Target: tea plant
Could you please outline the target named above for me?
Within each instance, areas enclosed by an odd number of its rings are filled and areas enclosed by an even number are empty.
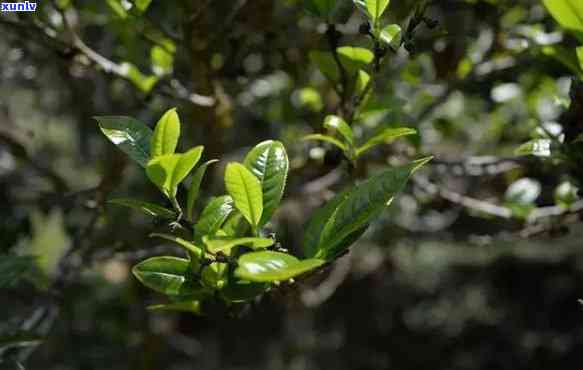
[[[339,194],[315,213],[308,222],[304,236],[304,259],[291,255],[277,243],[276,234],[268,234],[265,228],[279,205],[284,192],[289,166],[286,150],[280,142],[271,140],[260,143],[248,152],[242,163],[232,162],[227,164],[224,176],[226,195],[211,198],[201,212],[195,212],[195,206],[206,169],[216,160],[210,160],[198,166],[203,153],[203,146],[197,146],[183,153],[176,153],[180,132],[180,119],[174,108],[163,115],[152,132],[147,125],[129,117],[96,117],[104,134],[116,145],[144,168],[146,176],[170,203],[172,208],[136,199],[111,199],[111,203],[132,208],[154,217],[166,220],[173,233],[155,233],[150,236],[173,241],[185,249],[185,257],[161,256],[150,258],[134,266],[133,274],[146,286],[169,297],[171,303],[152,306],[152,309],[176,310],[200,313],[204,304],[219,301],[227,307],[250,300],[284,282],[316,270],[345,252],[350,245],[362,235],[370,223],[390,202],[394,196],[404,185],[410,175],[429,159],[424,159],[399,167],[391,168]],[[191,179],[184,205],[179,199],[180,186],[190,174]]]

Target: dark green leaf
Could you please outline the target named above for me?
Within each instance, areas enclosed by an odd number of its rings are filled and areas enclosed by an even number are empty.
[[[233,210],[233,199],[229,196],[222,196],[211,199],[201,214],[194,228],[196,237],[201,240],[204,235],[214,235],[219,229]]]
[[[256,283],[243,280],[236,280],[228,283],[226,287],[221,291],[221,295],[228,300],[235,303],[248,301],[254,298],[263,293],[269,289],[270,285],[265,283]]]
[[[289,162],[286,151],[282,143],[270,140],[261,143],[254,147],[247,155],[243,163],[261,183],[263,198],[263,212],[258,226],[263,226],[268,222],[276,209],[278,207],[284,192],[289,166]]]
[[[213,163],[218,162],[218,160],[210,160],[201,165],[195,172],[193,176],[188,194],[187,203],[187,210],[186,214],[188,219],[192,220],[194,216],[193,214],[194,208],[195,203],[198,198],[201,184],[204,176],[206,172],[208,166]]]
[[[127,198],[116,198],[108,201],[108,203],[116,205],[128,207],[141,212],[149,216],[156,217],[173,220],[176,219],[177,215],[175,211],[154,204],[138,200]]]
[[[165,256],[159,257],[152,257],[140,263],[133,267],[132,271],[136,278],[146,286],[158,292],[169,295],[180,295],[193,294],[202,288],[190,280],[191,270],[190,261],[181,258]]]
[[[150,144],[153,133],[151,129],[143,123],[130,117],[120,116],[102,116],[98,117],[94,117],[98,122],[101,130],[109,140],[143,167],[146,167],[150,157]]]
[[[35,269],[36,263],[36,258],[32,256],[20,256],[4,254],[0,254],[0,288],[6,288],[15,286],[19,281],[29,275]]]
[[[309,222],[304,240],[304,248],[306,256],[326,259],[330,260],[347,248],[345,240],[364,228],[376,217],[381,213],[392,200],[396,193],[402,189],[411,174],[431,159],[425,158],[414,162],[406,166],[391,168],[338,195],[320,212],[316,212]],[[318,238],[317,230],[321,230]]]

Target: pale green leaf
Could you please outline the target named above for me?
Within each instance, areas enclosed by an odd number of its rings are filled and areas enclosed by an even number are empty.
[[[583,2],[580,0],[542,0],[545,6],[558,23],[567,29],[577,31],[583,31]]]
[[[276,209],[279,205],[283,195],[286,183],[289,166],[289,161],[284,145],[278,141],[269,140],[258,144],[245,157],[244,164],[261,183],[263,198],[263,212],[258,226],[263,226],[268,222]]]
[[[325,118],[323,125],[325,128],[336,130],[344,139],[348,144],[352,145],[354,141],[354,137],[352,129],[346,122],[343,118],[335,115],[330,115]]]
[[[327,135],[319,134],[312,134],[304,137],[303,136],[303,140],[311,140],[324,141],[332,144],[336,146],[342,150],[343,151],[347,151],[347,146],[338,140],[333,137]]]
[[[213,239],[204,236],[203,241],[206,245],[209,252],[214,253],[220,252],[228,254],[233,247],[238,246],[244,246],[248,247],[252,249],[263,249],[268,247],[274,244],[274,240],[270,238],[247,237],[241,238],[235,238],[225,237],[213,238]]]
[[[398,37],[401,33],[401,27],[397,24],[390,24],[383,28],[382,29],[380,35],[380,40],[390,46],[394,46],[395,45],[395,41],[398,40]]]
[[[146,168],[146,173],[149,179],[156,185],[157,185],[164,194],[171,199],[175,197],[177,192],[178,186],[188,175],[200,159],[203,150],[203,146],[198,146],[183,154],[174,154],[158,156],[150,161]]]
[[[172,311],[185,312],[199,314],[201,313],[201,306],[199,301],[187,301],[185,302],[179,302],[164,304],[152,305],[147,307],[148,310],[157,311]]]
[[[152,137],[151,150],[151,156],[155,158],[163,155],[174,154],[179,140],[181,127],[179,118],[175,108],[169,110],[161,117],[156,126]]]
[[[252,226],[257,227],[260,223],[263,211],[263,195],[260,181],[242,164],[233,162],[228,164],[225,173],[225,181],[226,189],[233,199],[235,206]]]
[[[367,141],[366,143],[357,149],[357,157],[361,155],[375,146],[382,144],[386,144],[390,143],[398,138],[405,136],[412,135],[417,133],[415,129],[409,128],[387,128]]]

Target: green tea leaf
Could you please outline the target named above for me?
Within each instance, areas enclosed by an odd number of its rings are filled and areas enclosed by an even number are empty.
[[[202,212],[197,223],[196,223],[194,228],[196,237],[201,240],[204,235],[214,235],[220,228],[227,218],[233,211],[233,199],[229,196],[222,196],[220,197],[212,198]]]
[[[269,140],[256,145],[247,155],[243,163],[261,183],[263,198],[263,212],[258,226],[263,226],[268,222],[281,201],[285,188],[289,166],[289,160],[285,148],[281,142]]]
[[[382,144],[386,144],[390,143],[398,138],[405,136],[417,134],[417,130],[410,128],[387,128],[367,141],[366,143],[357,149],[357,156],[361,155],[375,146]]]
[[[303,137],[303,140],[313,140],[324,141],[332,144],[336,146],[343,151],[347,151],[348,150],[347,146],[335,138],[327,135],[319,134],[312,134]]]
[[[256,227],[260,224],[263,211],[263,195],[260,181],[242,164],[233,162],[227,165],[225,176],[225,184],[228,192],[233,199],[235,206],[250,224]]]
[[[150,144],[153,133],[151,129],[143,123],[131,117],[119,116],[99,116],[93,118],[97,120],[103,134],[114,144],[143,167],[146,167],[150,157]]]
[[[360,231],[384,210],[396,194],[401,190],[412,173],[431,159],[425,158],[404,166],[389,169],[338,195],[320,212],[315,213],[308,223],[307,230],[304,240],[304,250],[306,256],[331,260],[349,246],[344,242],[348,238],[353,238],[354,234]],[[315,236],[315,230],[320,230],[319,237]]]
[[[161,117],[156,126],[152,137],[151,150],[151,154],[153,158],[164,155],[174,154],[177,146],[180,135],[180,121],[175,107],[169,110]]]
[[[202,249],[196,245],[188,241],[170,234],[156,233],[152,233],[149,237],[156,237],[164,239],[170,241],[172,241],[178,244],[189,252],[194,254],[197,258],[201,258],[203,254]]]
[[[188,260],[175,257],[162,256],[160,257],[153,257],[141,262],[132,268],[132,272],[139,281],[146,286],[158,292],[169,295],[180,295],[193,294],[202,288],[190,280],[191,270],[190,263]]]
[[[201,306],[199,301],[188,301],[184,302],[177,302],[173,303],[165,304],[152,305],[147,307],[148,310],[157,311],[172,311],[185,312],[199,314],[201,313]]]
[[[394,44],[398,37],[401,33],[402,32],[401,27],[397,24],[391,24],[384,27],[381,31],[380,36],[380,40],[390,46],[394,46]]]
[[[233,213],[231,213],[223,225],[222,228],[226,235],[232,237],[238,237],[246,235],[250,229],[250,227],[241,213],[235,210]]]
[[[358,47],[344,46],[337,49],[338,56],[342,65],[345,69],[350,79],[353,80],[357,75],[359,70],[364,69],[373,61],[374,55],[370,50]],[[313,51],[309,54],[310,59],[326,77],[332,81],[339,81],[340,77],[340,73],[337,65],[331,52]]]
[[[354,0],[354,2],[370,19],[374,24],[378,24],[381,17],[389,5],[391,0]]]
[[[333,129],[339,132],[346,142],[352,145],[354,141],[354,137],[353,132],[350,126],[345,122],[343,118],[335,115],[328,115],[324,121],[323,126],[329,129]]]
[[[207,250],[212,253],[223,252],[221,253],[229,254],[231,249],[236,246],[244,246],[248,247],[252,249],[261,249],[266,248],[274,244],[274,240],[270,238],[245,237],[243,238],[232,238],[228,237],[216,238],[211,239],[207,237],[203,237],[203,242],[207,245]]]
[[[183,154],[178,154],[162,155],[151,160],[146,167],[146,173],[149,179],[156,185],[157,185],[164,194],[171,199],[175,197],[177,193],[178,186],[188,175],[200,159],[203,150],[203,146],[198,146]]]
[[[116,198],[108,201],[108,203],[116,205],[128,207],[141,212],[149,216],[155,217],[159,217],[165,219],[169,219],[173,220],[176,219],[177,215],[174,211],[160,206],[155,204],[150,203],[143,201],[127,198]]]
[[[295,257],[285,253],[269,251],[261,251],[248,253],[241,256],[238,261],[238,266],[235,272],[235,276],[249,281],[258,282],[282,281],[290,279],[314,269],[325,263],[325,261],[318,259],[309,259],[300,261]]]
[[[583,31],[583,3],[579,0],[543,0],[544,4],[550,13],[560,25],[567,29],[577,31]]]
[[[201,165],[195,172],[193,176],[188,194],[187,203],[187,210],[186,214],[188,219],[192,220],[194,216],[193,213],[195,203],[198,198],[201,184],[207,168],[212,163],[218,162],[218,160],[210,160]]]

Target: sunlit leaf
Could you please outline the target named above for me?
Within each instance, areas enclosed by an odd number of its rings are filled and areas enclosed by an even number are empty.
[[[543,0],[544,5],[559,24],[568,29],[578,31],[583,31],[583,2],[579,0]]]
[[[243,165],[239,163],[228,163],[225,173],[225,184],[228,192],[233,199],[235,206],[252,226],[257,227],[260,223],[263,211],[263,195],[260,181]]]
[[[229,196],[222,196],[211,199],[202,212],[194,228],[196,236],[201,239],[205,235],[214,235],[224,222],[233,210],[233,199]]]
[[[98,121],[100,128],[104,135],[114,144],[143,167],[146,167],[150,157],[150,144],[153,133],[151,129],[143,123],[131,117],[119,116],[101,116],[93,118]]]
[[[228,237],[216,238],[211,239],[206,237],[203,240],[207,247],[207,250],[212,253],[222,252],[223,253],[228,254],[233,247],[238,246],[244,246],[248,247],[252,249],[261,249],[266,248],[274,244],[274,240],[270,238],[247,237],[241,238],[232,238]]]
[[[156,185],[157,185],[164,194],[171,199],[175,197],[177,192],[178,186],[188,175],[200,159],[203,150],[203,146],[198,146],[182,154],[177,154],[163,155],[155,158],[148,162],[146,169],[146,173],[149,179]]]
[[[261,282],[282,281],[290,279],[314,269],[324,264],[325,261],[318,259],[299,260],[293,256],[284,253],[269,251],[254,252],[248,253],[241,256],[238,261],[238,266],[235,271],[235,275],[243,279],[256,282]]]
[[[346,142],[352,145],[354,141],[354,137],[353,132],[350,126],[346,122],[343,118],[335,115],[330,115],[325,118],[323,125],[327,128],[336,130],[343,137]]]
[[[245,157],[244,164],[261,183],[263,198],[263,212],[258,226],[263,226],[268,222],[276,209],[279,205],[283,195],[286,183],[289,166],[289,162],[285,148],[279,141],[268,140],[256,145]]]
[[[401,33],[401,28],[399,25],[395,24],[390,24],[383,28],[382,29],[380,35],[380,40],[390,46],[394,46],[396,41]]]
[[[343,151],[347,151],[348,149],[346,145],[335,138],[328,135],[318,134],[313,134],[303,137],[303,140],[311,140],[324,141],[332,144],[336,146]]]
[[[179,118],[175,108],[169,110],[161,117],[156,126],[152,137],[151,148],[151,156],[155,158],[163,155],[174,154],[179,140],[181,127]]]

